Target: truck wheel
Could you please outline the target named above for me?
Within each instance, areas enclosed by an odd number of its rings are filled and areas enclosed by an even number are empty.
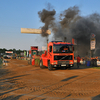
[[[43,63],[42,59],[41,61],[40,59],[40,68],[43,69],[44,68]]]
[[[53,67],[50,63],[50,61],[48,61],[48,70],[53,70]]]
[[[64,67],[65,71],[67,68],[65,65]]]

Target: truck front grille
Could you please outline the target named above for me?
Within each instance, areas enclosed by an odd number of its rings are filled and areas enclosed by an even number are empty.
[[[58,65],[65,65],[69,64],[69,61],[58,61]]]
[[[72,55],[64,56],[57,56],[59,55],[56,56],[55,54],[54,59],[55,60],[72,60]]]

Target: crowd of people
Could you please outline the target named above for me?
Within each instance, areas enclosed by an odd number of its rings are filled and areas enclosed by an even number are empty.
[[[2,57],[0,57],[0,64],[3,64],[3,66],[8,66],[8,61],[6,57],[4,56]]]

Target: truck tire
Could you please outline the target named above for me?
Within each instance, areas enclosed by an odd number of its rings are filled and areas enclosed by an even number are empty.
[[[40,59],[40,68],[43,69],[44,68],[43,63],[42,59],[41,61]]]
[[[53,70],[53,67],[50,63],[50,61],[48,61],[48,70],[51,70],[49,71]]]
[[[71,68],[72,67],[67,67],[67,70],[70,70]]]

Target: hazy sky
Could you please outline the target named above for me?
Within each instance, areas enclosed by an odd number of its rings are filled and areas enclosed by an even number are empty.
[[[0,0],[0,48],[12,49],[15,48],[15,49],[28,50],[30,49],[30,46],[39,46],[40,50],[42,46],[46,46],[46,38],[41,37],[41,35],[39,34],[22,34],[21,32],[21,28],[34,28],[39,29],[43,24],[40,20],[38,13],[38,12],[43,10],[43,9],[47,8],[47,5],[49,2],[56,11],[56,15],[61,13],[63,11],[69,8],[69,7],[78,6],[81,11],[80,15],[81,14],[83,16],[88,16],[88,15],[96,12],[100,14],[100,0]],[[49,38],[52,38],[52,32],[51,35],[50,34]]]

